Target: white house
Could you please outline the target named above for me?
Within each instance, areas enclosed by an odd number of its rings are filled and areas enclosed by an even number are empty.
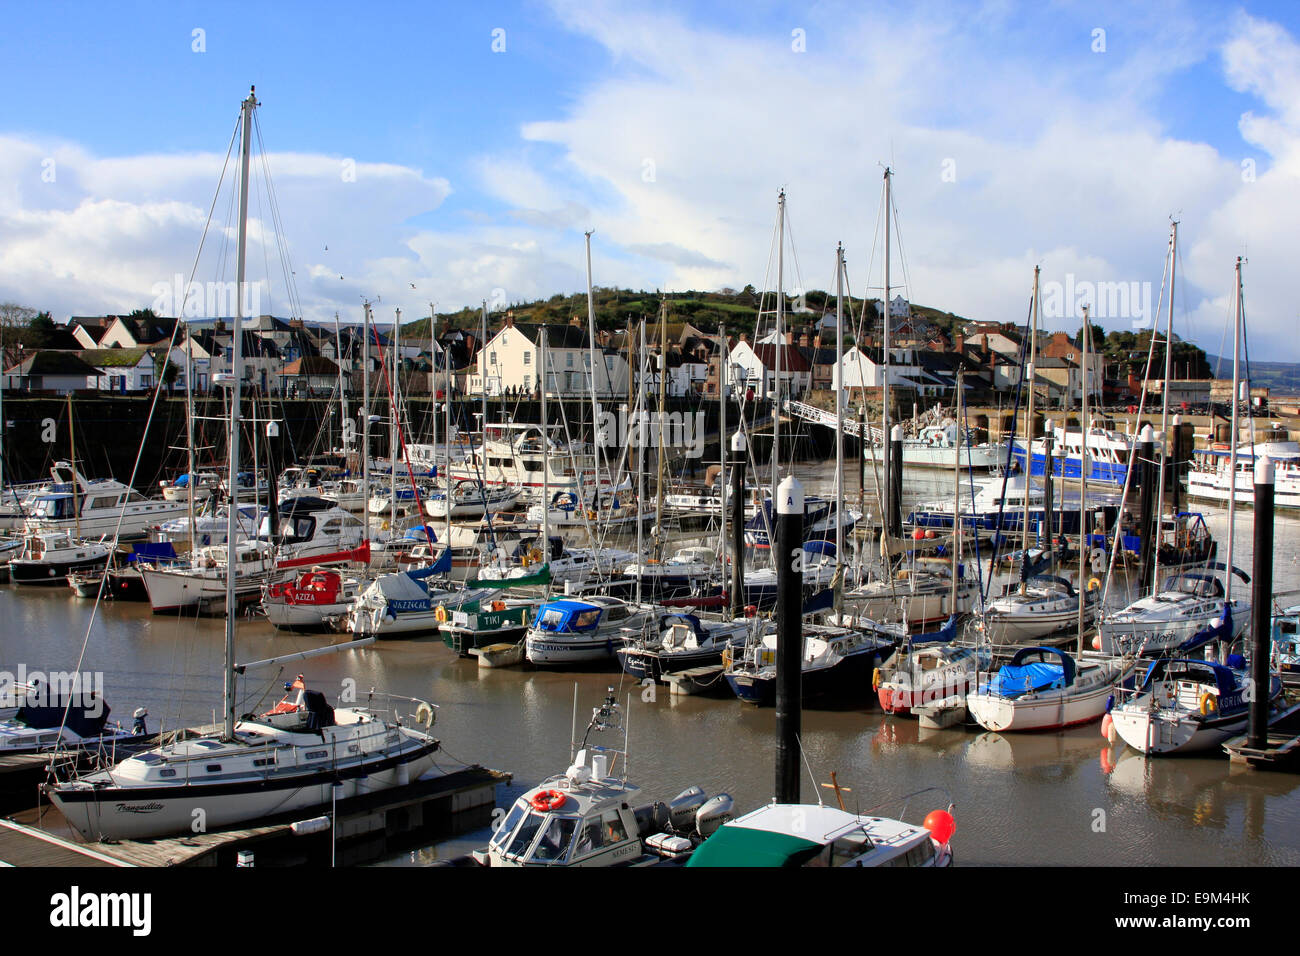
[[[731,350],[727,371],[727,387],[743,393],[752,387],[757,397],[775,397],[777,390],[777,365],[780,367],[780,394],[782,398],[799,398],[811,388],[811,367],[799,350],[789,343],[779,346],[769,343],[750,344],[742,341]]]
[[[593,350],[589,349],[586,330],[572,324],[558,325],[515,324],[508,316],[505,327],[491,337],[477,355],[475,371],[470,379],[469,393],[499,395],[514,391],[531,395],[540,385],[541,334],[547,335],[547,394],[561,397],[590,395]],[[626,396],[628,388],[628,370],[626,360],[614,350],[595,349],[594,385],[597,396],[611,398]]]

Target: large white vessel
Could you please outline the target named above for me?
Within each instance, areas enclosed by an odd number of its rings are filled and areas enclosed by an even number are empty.
[[[591,452],[559,439],[557,426],[550,426],[544,436],[541,425],[517,424],[487,424],[485,431],[485,441],[468,454],[464,461],[451,463],[450,474],[452,478],[484,482],[488,484],[520,488],[525,499],[538,500],[545,486],[551,494],[569,490],[586,499],[595,487],[606,488],[609,484],[607,477],[598,479],[596,460]]]
[[[24,525],[33,532],[70,531],[82,537],[119,536],[123,538],[144,537],[153,526],[186,513],[186,503],[149,498],[113,479],[88,481],[70,462],[59,461],[51,469],[53,483],[48,490],[33,499]]]
[[[1217,445],[1194,452],[1193,466],[1187,476],[1187,492],[1189,497],[1224,502],[1228,500],[1230,486],[1235,486],[1235,501],[1240,504],[1254,505],[1254,465],[1257,458],[1267,457],[1274,463],[1274,504],[1276,508],[1300,509],[1300,443],[1293,441],[1269,441],[1238,446],[1235,482],[1229,480],[1231,453],[1230,447]]]

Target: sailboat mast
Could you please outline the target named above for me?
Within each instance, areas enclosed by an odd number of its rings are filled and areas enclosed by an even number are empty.
[[[642,503],[644,499],[644,423],[642,419],[642,399],[645,388],[637,387],[636,430],[638,451],[637,488],[636,552],[638,562],[644,562]],[[642,370],[646,352],[645,322],[644,318],[640,325],[639,362],[637,368],[637,378],[643,381]],[[642,601],[642,586],[643,574],[639,572],[637,576],[636,597],[638,606]]]
[[[1159,581],[1159,568],[1161,529],[1163,519],[1165,476],[1169,450],[1171,446],[1168,431],[1169,394],[1172,369],[1172,327],[1173,323],[1177,232],[1178,222],[1171,222],[1170,248],[1170,288],[1165,345],[1165,367],[1162,391],[1162,409],[1160,433],[1162,437],[1162,445],[1157,493],[1155,544],[1153,550],[1153,581]],[[1144,528],[1144,534],[1149,532]]]
[[[228,740],[234,739],[235,683],[236,679],[234,653],[235,609],[235,584],[237,565],[239,438],[243,354],[242,327],[246,262],[248,197],[253,110],[258,104],[254,87],[250,87],[250,94],[241,104],[242,118],[239,217],[235,311],[232,324],[232,387],[228,448],[229,452],[228,488],[229,492],[227,535],[225,657],[223,683],[223,737]]]
[[[390,347],[392,354],[392,385],[390,391],[391,410],[390,437],[390,511],[389,525],[390,537],[395,536],[397,531],[397,477],[399,433],[398,417],[400,383],[398,377],[398,363],[400,328],[400,308],[395,309],[394,332]]]
[[[725,592],[726,584],[728,547],[726,524],[726,492],[728,487],[727,474],[727,429],[725,372],[727,357],[727,338],[725,322],[719,324],[719,336],[720,340],[718,385],[719,397],[719,442],[720,470],[718,480],[720,511],[720,566]]]
[[[362,505],[365,541],[370,541],[369,499],[370,495],[369,474],[370,428],[370,393],[369,389],[371,312],[369,301],[364,301],[362,366],[363,370],[362,443],[361,461],[362,465]]]
[[[548,423],[548,403],[547,399],[548,383],[547,367],[548,359],[547,347],[548,331],[546,325],[540,325],[538,334],[539,352],[539,366],[541,373],[541,385],[542,461],[543,482],[542,499],[542,531],[541,550],[544,562],[549,562],[550,551],[549,536],[549,524],[550,500],[549,487],[550,449]],[[580,488],[577,496],[581,498]],[[450,512],[450,494],[448,498]]]
[[[194,499],[196,488],[194,439],[193,426],[194,417],[192,383],[192,340],[189,329],[186,323],[185,334],[186,364],[185,369],[186,391],[187,470],[188,474],[187,515],[191,550],[193,549],[196,540],[195,531],[195,522]],[[0,412],[0,423],[4,417]]]
[[[667,336],[667,303],[666,298],[661,301],[660,328],[659,367],[659,401],[658,456],[656,486],[656,503],[655,520],[658,531],[654,536],[656,556],[662,559],[663,554],[663,528],[664,490],[666,475],[666,464],[665,437],[667,430],[666,409],[666,390],[668,371]]]
[[[1238,255],[1235,266],[1235,286],[1236,294],[1234,330],[1232,408],[1228,489],[1228,531],[1225,563],[1228,569],[1225,575],[1225,601],[1230,601],[1233,584],[1233,555],[1234,547],[1239,433],[1240,345],[1242,337],[1242,258]]]
[[[889,453],[890,431],[890,340],[891,312],[889,295],[890,291],[890,256],[891,252],[890,227],[892,200],[892,170],[886,166],[884,173],[884,279],[882,294],[882,342],[883,362],[881,451],[885,461],[884,514],[882,518],[887,527],[893,513],[891,458]]]
[[[843,292],[843,280],[845,267],[842,243],[838,243],[836,253],[836,363],[833,384],[835,389],[836,441],[835,489],[836,505],[836,585],[834,589],[834,600],[837,619],[842,624],[843,594],[842,576],[844,565],[843,557],[844,547],[844,482],[843,478],[844,462],[843,436],[845,424],[844,419],[842,370],[844,305]]]
[[[340,398],[341,425],[340,444],[346,458],[347,451],[346,430],[349,423],[345,381],[343,370],[343,356],[339,316],[336,310],[334,319],[335,329],[335,337],[336,357],[338,365],[338,383]]]
[[[1079,653],[1084,650],[1085,611],[1087,596],[1085,584],[1089,539],[1087,515],[1087,493],[1089,418],[1088,361],[1091,344],[1089,306],[1085,305],[1083,309],[1083,329],[1081,337],[1081,413],[1080,417],[1081,435],[1081,457],[1080,480],[1081,485],[1080,508],[1079,558],[1077,636]]]
[[[1026,422],[1026,454],[1024,474],[1025,487],[1021,542],[1022,585],[1024,582],[1024,570],[1027,566],[1027,559],[1030,512],[1031,465],[1033,452],[1032,446],[1036,431],[1034,414],[1036,371],[1036,351],[1040,298],[1040,267],[1036,265],[1034,271],[1033,294],[1029,358],[1026,369],[1026,376],[1029,386]],[[961,422],[958,418],[958,458],[960,460]]]
[[[72,470],[72,479],[71,484],[74,522],[76,539],[80,540],[81,536],[80,516],[81,502],[78,494],[79,490],[79,474],[75,454],[75,432],[72,402],[72,394],[70,390],[68,397],[69,436],[70,446],[69,450]]]
[[[780,419],[782,356],[782,345],[784,341],[784,299],[783,266],[785,194],[782,188],[778,198],[778,231],[776,303],[777,307],[774,351],[775,371],[773,410],[773,439],[771,473],[771,491],[774,506],[779,476],[780,450]],[[773,549],[773,558],[775,561],[775,549]]]

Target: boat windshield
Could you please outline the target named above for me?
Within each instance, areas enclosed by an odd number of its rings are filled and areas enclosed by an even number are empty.
[[[538,812],[530,812],[503,852],[507,855],[519,858],[524,857],[541,827],[546,815]]]
[[[577,817],[552,814],[543,829],[530,857],[531,861],[551,863],[561,861],[567,854],[568,848],[578,821]]]
[[[495,832],[490,842],[495,846],[504,847],[515,828],[526,813],[523,804],[517,801],[512,807],[502,824]]]
[[[33,513],[37,518],[55,519],[70,518],[74,516],[74,506],[72,497],[50,496],[39,497],[33,508]]]

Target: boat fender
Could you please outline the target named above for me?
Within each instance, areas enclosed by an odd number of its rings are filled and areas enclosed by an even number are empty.
[[[552,789],[541,791],[533,796],[530,801],[531,806],[540,812],[549,812],[563,806],[567,798],[562,792]]]
[[[540,549],[535,547],[530,550],[527,556],[530,562],[536,563],[542,561],[543,555]]]
[[[1210,692],[1208,691],[1202,694],[1199,703],[1199,709],[1201,714],[1207,716],[1217,711],[1217,698]]]
[[[445,606],[440,604],[435,611],[435,618],[440,623],[444,623],[447,619],[447,612]]]
[[[1101,581],[1096,576],[1089,579],[1087,586],[1087,590],[1091,591],[1099,589],[1101,586]]]
[[[881,684],[881,673],[880,668],[875,668],[873,672],[872,683],[873,691],[878,691]]]

